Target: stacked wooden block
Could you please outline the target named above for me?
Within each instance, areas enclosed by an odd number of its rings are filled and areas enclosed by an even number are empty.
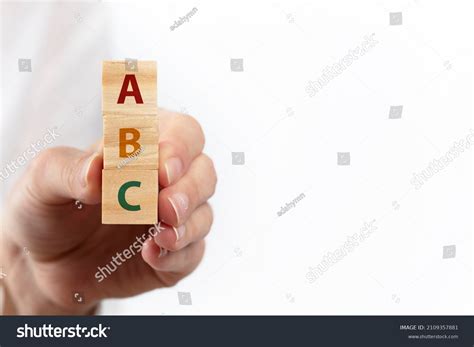
[[[157,224],[158,194],[158,129],[157,106],[157,75],[156,62],[150,61],[104,61],[102,75],[102,100],[104,143],[104,163],[102,191],[102,224]]]

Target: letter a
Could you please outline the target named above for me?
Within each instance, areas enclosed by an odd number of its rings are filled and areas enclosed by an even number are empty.
[[[135,98],[135,102],[138,104],[143,104],[143,101],[138,85],[135,75],[131,74],[126,74],[123,83],[119,97],[117,101],[117,104],[124,104],[126,96],[132,96]],[[128,87],[130,83],[132,87],[132,91],[128,91]]]

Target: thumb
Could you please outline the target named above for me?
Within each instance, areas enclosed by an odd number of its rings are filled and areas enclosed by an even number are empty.
[[[37,158],[35,158],[25,176],[22,186],[26,188],[27,192],[39,201],[46,204],[61,204],[69,202],[72,200],[79,200],[86,204],[98,204],[101,200],[101,184],[102,154],[95,152],[88,152],[69,147],[56,147],[42,151]]]

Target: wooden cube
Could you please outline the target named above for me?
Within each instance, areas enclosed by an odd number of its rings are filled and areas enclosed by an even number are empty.
[[[103,118],[104,146],[104,168],[109,169],[132,170],[158,170],[158,117],[150,115],[109,115],[105,114]]]
[[[102,185],[102,224],[156,224],[158,221],[158,170],[103,170]]]
[[[156,62],[152,61],[133,61],[132,63],[125,61],[104,61],[102,72],[102,108],[103,114],[138,115],[157,115],[157,71]]]

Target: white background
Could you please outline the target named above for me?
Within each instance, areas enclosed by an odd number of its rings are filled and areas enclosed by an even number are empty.
[[[85,147],[101,136],[100,87],[100,61],[107,59],[137,58],[158,60],[159,105],[194,115],[204,127],[207,138],[206,152],[215,160],[220,184],[213,200],[216,221],[209,237],[204,261],[196,272],[173,288],[154,291],[134,298],[104,302],[102,313],[111,314],[473,314],[473,148],[465,152],[416,191],[410,182],[412,175],[449,151],[454,142],[466,138],[473,125],[473,70],[472,7],[468,1],[417,1],[179,1],[160,1],[140,5],[99,3],[2,4],[2,168],[53,126],[60,126],[62,136],[53,144]],[[316,266],[329,251],[333,251],[374,218],[378,229],[365,241],[312,284],[305,278],[310,266]],[[312,97],[304,90],[308,82],[317,79],[326,67],[337,62],[374,32],[378,44]],[[303,192],[306,197],[280,218],[276,212]],[[32,73],[18,73],[18,58],[32,58]],[[197,13],[172,32],[169,26],[196,7]],[[337,166],[337,152],[351,152],[350,166]],[[177,291],[191,292],[192,306],[179,305]],[[244,59],[244,72],[234,72],[229,68],[232,57]],[[233,166],[231,152],[245,152],[245,165]],[[403,25],[389,25],[389,12],[402,12]],[[392,105],[403,105],[402,119],[388,119]],[[442,259],[445,245],[456,245],[456,258]],[[2,197],[20,173],[19,171],[3,187]]]

